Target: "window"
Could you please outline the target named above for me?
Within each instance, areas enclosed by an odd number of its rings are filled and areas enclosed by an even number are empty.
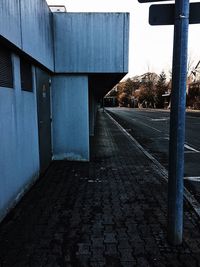
[[[12,65],[11,52],[7,48],[0,45],[0,87],[6,87],[13,88],[13,78]]]
[[[20,61],[20,68],[21,82],[21,86],[22,90],[28,91],[31,92],[33,91],[32,84],[32,68],[31,63],[26,60],[21,58]]]

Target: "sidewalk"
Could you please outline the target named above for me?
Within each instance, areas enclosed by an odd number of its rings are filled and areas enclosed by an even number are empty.
[[[99,112],[96,130],[96,136],[93,141],[92,158],[91,163],[78,163],[63,161],[53,162],[45,176],[40,179],[32,189],[0,226],[0,267],[22,267],[26,266],[35,267],[85,267],[99,267],[103,266],[110,267],[146,267],[150,266],[161,267],[167,266],[172,267],[195,267],[200,266],[200,222],[189,206],[185,202],[184,223],[184,240],[182,246],[172,247],[168,245],[166,237],[167,191],[167,186],[152,162],[128,139],[108,117],[105,113]]]

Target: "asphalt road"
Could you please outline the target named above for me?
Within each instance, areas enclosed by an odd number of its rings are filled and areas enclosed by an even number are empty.
[[[168,169],[168,157],[169,135],[170,112],[166,110],[157,110],[122,108],[107,108],[107,110],[135,139],[167,169]],[[185,159],[184,182],[185,185],[191,192],[200,203],[200,134],[200,112],[187,112],[186,117],[186,127],[185,150]]]

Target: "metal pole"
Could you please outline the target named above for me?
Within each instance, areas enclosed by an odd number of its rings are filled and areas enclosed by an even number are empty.
[[[183,186],[184,164],[184,152],[185,130],[185,113],[186,93],[187,71],[187,53],[188,37],[189,15],[189,0],[175,0],[175,13],[174,36],[173,64],[172,75],[172,88],[171,103],[170,126],[169,158],[169,167],[168,190],[168,238],[170,243],[177,245],[182,243],[183,223]]]

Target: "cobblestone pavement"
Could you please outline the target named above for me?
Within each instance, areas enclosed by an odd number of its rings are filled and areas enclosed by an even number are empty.
[[[134,144],[130,142],[110,119],[104,113],[99,112],[96,130],[96,136],[93,141],[92,158],[91,163],[78,163],[63,161],[53,162],[46,173],[34,186],[0,226],[0,267],[22,267],[26,266],[37,267],[43,266],[48,267],[77,267],[81,266],[92,267],[102,266],[115,267],[131,267],[136,266],[141,267],[186,266],[191,267],[200,265],[200,225],[197,217],[186,203],[184,209],[184,240],[181,246],[173,247],[168,245],[166,235],[166,219],[167,187],[154,165]]]

